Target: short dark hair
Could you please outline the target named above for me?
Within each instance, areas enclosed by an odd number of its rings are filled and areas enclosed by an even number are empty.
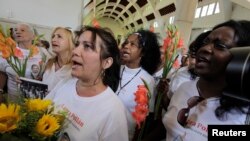
[[[212,31],[205,31],[207,32],[203,32],[197,36],[193,42],[191,42],[190,46],[189,44],[189,49],[188,54],[193,55],[195,55],[199,48],[200,48],[204,45],[204,41],[206,38],[211,32]]]
[[[250,46],[250,25],[250,21],[243,20],[237,21],[233,20],[229,20],[214,27],[213,30],[214,30],[221,27],[229,27],[233,29],[235,34],[234,35],[234,41],[236,44],[237,45],[233,47],[245,47]],[[241,100],[223,95],[222,94],[220,101],[220,105],[215,111],[216,116],[218,117],[222,117],[224,114],[224,113],[228,112],[233,109],[239,110],[240,111],[244,113],[246,112],[245,107],[250,105],[248,103]],[[233,80],[231,81],[236,81],[234,80]]]
[[[46,49],[49,49],[50,45],[50,43],[46,40],[40,40],[40,41]]]
[[[213,30],[215,30],[216,29],[224,26],[229,27],[233,29],[235,33],[234,39],[236,42],[237,47],[249,46],[250,44],[250,28],[247,26],[250,26],[250,21],[243,20],[237,21],[233,20],[229,20],[214,27]]]

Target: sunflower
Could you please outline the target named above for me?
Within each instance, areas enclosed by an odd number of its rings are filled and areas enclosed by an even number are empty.
[[[15,104],[11,104],[7,105],[5,104],[1,104],[0,107],[0,133],[3,133],[11,131],[17,128],[17,124],[20,119],[19,110],[20,112],[20,106]]]
[[[60,126],[58,122],[58,119],[55,117],[51,115],[42,115],[44,116],[40,119],[39,120],[36,126],[36,132],[40,135],[48,137],[48,136],[52,136],[55,132],[57,130],[61,127]]]
[[[27,99],[25,103],[28,109],[28,111],[44,111],[48,109],[48,108],[52,103],[52,101],[50,100],[34,99],[29,99],[28,101]]]

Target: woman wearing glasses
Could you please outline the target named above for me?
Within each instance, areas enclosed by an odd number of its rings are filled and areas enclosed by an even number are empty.
[[[156,71],[157,67],[160,62],[160,50],[159,45],[156,34],[146,30],[140,30],[137,32],[133,33],[127,37],[120,50],[121,58],[125,64],[121,66],[120,77],[120,82],[117,89],[116,93],[126,107],[128,111],[127,118],[129,122],[129,135],[131,140],[133,138],[136,124],[133,118],[131,113],[135,110],[136,103],[135,98],[134,92],[135,93],[139,85],[143,85],[143,78],[147,83],[152,94],[155,82],[152,74]],[[152,95],[150,101],[150,112],[153,112],[154,106],[154,96]]]
[[[229,50],[231,48],[249,46],[250,44],[250,32],[247,28],[250,24],[248,21],[243,22],[230,20],[214,27],[211,32],[203,41],[204,45],[196,50],[196,59],[195,72],[201,77],[197,80],[192,82],[184,82],[173,95],[169,105],[168,110],[163,119],[164,124],[167,131],[167,141],[181,140],[190,141],[208,141],[208,125],[215,124],[215,125],[240,124],[245,124],[246,117],[249,104],[228,97],[222,96],[223,90],[226,85],[225,76],[225,72],[227,65],[231,60],[232,56]]]
[[[51,39],[52,49],[52,50],[55,55],[55,57],[54,57],[48,61],[45,72],[43,76],[43,82],[47,84],[48,84],[48,91],[51,91],[60,80],[66,79],[71,76],[71,62],[72,50],[74,49],[73,34],[70,30],[62,27],[56,27],[52,33]]]

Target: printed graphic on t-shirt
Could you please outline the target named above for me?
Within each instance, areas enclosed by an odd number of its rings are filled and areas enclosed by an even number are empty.
[[[187,127],[185,127],[189,130],[190,130],[195,133],[206,138],[207,138],[207,135],[208,131],[207,126],[202,123],[188,119],[187,122]]]
[[[32,64],[31,67],[31,75],[33,79],[39,80],[40,78],[39,74],[40,72],[40,68],[38,64]]]
[[[70,109],[68,108],[64,105],[61,105],[62,109],[65,111],[67,111],[65,112],[69,115],[67,117],[70,123],[71,125],[72,123],[72,127],[73,125],[76,129],[77,130],[79,131],[81,127],[82,128],[84,124],[82,120],[77,114],[72,112],[73,111],[68,110]]]

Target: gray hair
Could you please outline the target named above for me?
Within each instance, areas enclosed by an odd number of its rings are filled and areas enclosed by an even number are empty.
[[[35,32],[33,26],[29,25],[31,24],[25,23],[17,23],[15,27],[15,28],[19,25],[23,25],[27,27],[31,34],[32,33],[34,36],[35,34]]]

